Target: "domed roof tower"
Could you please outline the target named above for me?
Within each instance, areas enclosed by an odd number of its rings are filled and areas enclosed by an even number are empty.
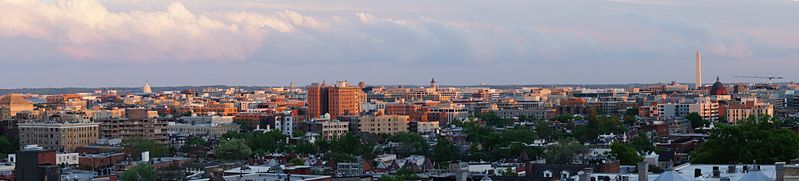
[[[712,86],[709,93],[712,95],[727,95],[727,90],[726,86],[722,83],[720,81],[719,77],[717,77],[717,80]]]

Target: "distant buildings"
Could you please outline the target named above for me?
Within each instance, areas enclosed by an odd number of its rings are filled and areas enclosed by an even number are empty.
[[[104,120],[98,121],[100,128],[100,138],[105,138],[109,139],[116,138],[127,140],[136,138],[140,138],[154,140],[162,143],[166,143],[167,137],[167,131],[166,122],[155,119],[113,119],[109,120]]]
[[[314,119],[314,120],[302,122],[299,126],[300,130],[310,133],[316,133],[320,135],[324,139],[330,139],[337,138],[348,133],[349,131],[349,122],[345,122],[333,119]]]
[[[359,122],[360,126],[359,127],[361,132],[377,134],[393,134],[405,132],[409,132],[408,131],[409,116],[399,115],[384,115],[380,112],[375,115],[362,116]]]
[[[342,115],[356,115],[360,114],[364,101],[365,103],[366,95],[362,92],[361,88],[349,86],[346,81],[339,81],[333,86],[329,86],[323,82],[322,84],[314,83],[307,87],[308,96],[307,101],[308,111],[310,116],[314,118],[329,113],[332,119]]]
[[[185,136],[189,136],[204,137],[212,139],[218,139],[222,135],[228,132],[232,131],[237,132],[240,130],[239,125],[233,124],[190,124],[174,123],[172,122],[167,125],[167,133],[170,135]]]
[[[66,122],[62,123],[56,122],[26,122],[24,123],[18,123],[19,129],[19,138],[21,148],[27,145],[38,145],[49,150],[56,150],[66,152],[71,152],[79,147],[97,143],[99,136],[99,123],[83,122]]]
[[[33,104],[29,101],[25,99],[22,95],[18,94],[8,94],[0,97],[0,119],[5,119],[14,117],[18,113],[26,111],[33,112]]]

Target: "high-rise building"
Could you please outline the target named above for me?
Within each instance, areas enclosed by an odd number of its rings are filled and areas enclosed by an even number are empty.
[[[698,89],[702,87],[702,73],[701,56],[699,50],[700,49],[697,49],[696,54],[695,76],[695,89]]]
[[[328,100],[329,98],[327,89],[328,88],[325,82],[321,83],[314,83],[307,87],[307,100],[308,114],[312,117],[318,117],[323,114],[328,113]]]
[[[342,115],[357,115],[361,113],[363,103],[366,97],[360,88],[351,86],[345,81],[340,81],[332,86],[328,86],[323,82],[322,84],[314,83],[307,87],[308,94],[307,103],[309,115],[312,117],[318,117],[325,114],[330,114],[331,118],[335,118]]]

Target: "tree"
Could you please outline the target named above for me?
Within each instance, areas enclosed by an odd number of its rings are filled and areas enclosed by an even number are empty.
[[[617,116],[608,116],[604,115],[600,116],[598,115],[594,115],[596,111],[591,111],[587,125],[582,125],[576,126],[573,132],[575,137],[582,141],[587,141],[595,139],[602,134],[608,134],[612,133],[617,134],[623,133],[626,129]]]
[[[313,144],[309,142],[305,141],[299,141],[294,147],[294,151],[298,153],[308,154],[312,154],[317,153],[319,152],[317,147]]]
[[[392,136],[387,139],[393,142],[397,142],[400,144],[394,150],[395,153],[399,155],[404,157],[412,155],[427,155],[429,151],[429,145],[423,137],[417,133],[412,133],[399,133]]]
[[[120,174],[120,179],[124,181],[148,181],[157,180],[156,177],[156,171],[154,167],[153,167],[149,164],[139,164],[135,166],[134,166]]]
[[[629,146],[626,145],[619,142],[614,142],[611,146],[611,150],[610,154],[620,161],[622,165],[634,165],[641,161],[642,157],[638,155],[637,151]]]
[[[568,114],[562,114],[564,115],[559,115],[552,118],[550,120],[559,122],[564,123],[569,122],[575,119],[576,118],[572,115]]]
[[[253,133],[245,134],[245,139],[248,146],[256,153],[260,154],[285,151],[287,147],[285,140],[286,137],[281,132],[277,130],[273,130],[265,133]]]
[[[126,147],[132,150],[137,154],[147,151],[149,151],[150,156],[155,157],[159,157],[166,156],[169,152],[169,148],[166,146],[153,140],[139,137],[140,138],[134,138],[129,140],[125,142],[125,147]]]
[[[437,161],[438,162],[445,162],[457,160],[459,157],[460,151],[457,146],[452,143],[448,140],[442,137],[438,137],[438,140],[436,145],[434,146],[433,151],[433,160]]]
[[[302,158],[296,157],[294,158],[290,160],[289,159],[289,163],[293,164],[294,165],[304,165],[305,163],[305,162]]]
[[[691,112],[693,113],[689,113],[685,118],[691,122],[692,129],[693,128],[697,128],[705,126],[707,124],[709,124],[709,122],[703,119],[702,116],[695,112]]]
[[[484,113],[476,115],[477,118],[486,122],[486,125],[499,127],[503,127],[513,125],[514,121],[515,120],[500,117],[494,112],[486,112],[488,113]]]
[[[15,141],[5,136],[0,136],[0,156],[4,156],[2,157],[0,157],[0,159],[5,158],[5,155],[8,154],[14,154],[18,147],[15,143]]]
[[[208,145],[208,142],[201,138],[197,137],[189,137],[182,147],[180,147],[180,152],[187,153],[193,153],[199,150]]]
[[[759,122],[748,121],[744,121],[737,126],[721,126],[711,131],[710,136],[697,150],[692,153],[693,157],[692,162],[697,163],[729,164],[734,163],[748,163],[754,161],[761,163],[770,163],[787,161],[799,157],[799,135],[790,130],[777,127],[774,123],[758,121]]]
[[[250,157],[253,153],[252,149],[246,144],[246,141],[239,139],[232,139],[230,140],[222,140],[217,146],[214,151],[214,155],[218,158],[224,160],[232,161],[245,159]]]
[[[498,175],[505,176],[514,176],[512,177],[518,176],[518,173],[517,173],[512,169],[509,167],[505,169],[503,169],[498,171]]]
[[[651,142],[647,133],[643,132],[639,132],[639,134],[631,139],[629,145],[635,150],[639,153],[643,154],[647,154],[651,152],[655,152],[659,151],[657,147]]]
[[[536,135],[540,137],[540,138],[548,141],[552,141],[560,139],[564,134],[564,130],[558,129],[552,126],[550,122],[542,121],[538,121],[540,122],[536,122],[534,126]]]
[[[505,130],[500,133],[500,139],[502,142],[501,144],[511,143],[512,142],[533,143],[536,138],[536,134],[534,130],[527,127],[524,127],[520,126],[515,128],[507,129]]]
[[[233,120],[233,124],[234,123],[238,124],[241,132],[250,132],[252,131],[257,128],[250,124],[246,124],[250,121],[244,120]]]
[[[558,143],[549,147],[546,152],[545,156],[547,163],[564,164],[570,164],[574,162],[579,156],[585,154],[586,149],[581,143],[576,140],[572,138],[566,138],[558,141]]]

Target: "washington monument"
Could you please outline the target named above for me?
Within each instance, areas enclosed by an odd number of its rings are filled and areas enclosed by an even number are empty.
[[[697,89],[701,88],[702,84],[702,71],[701,56],[698,48],[696,52],[696,56],[695,75],[695,89]]]

